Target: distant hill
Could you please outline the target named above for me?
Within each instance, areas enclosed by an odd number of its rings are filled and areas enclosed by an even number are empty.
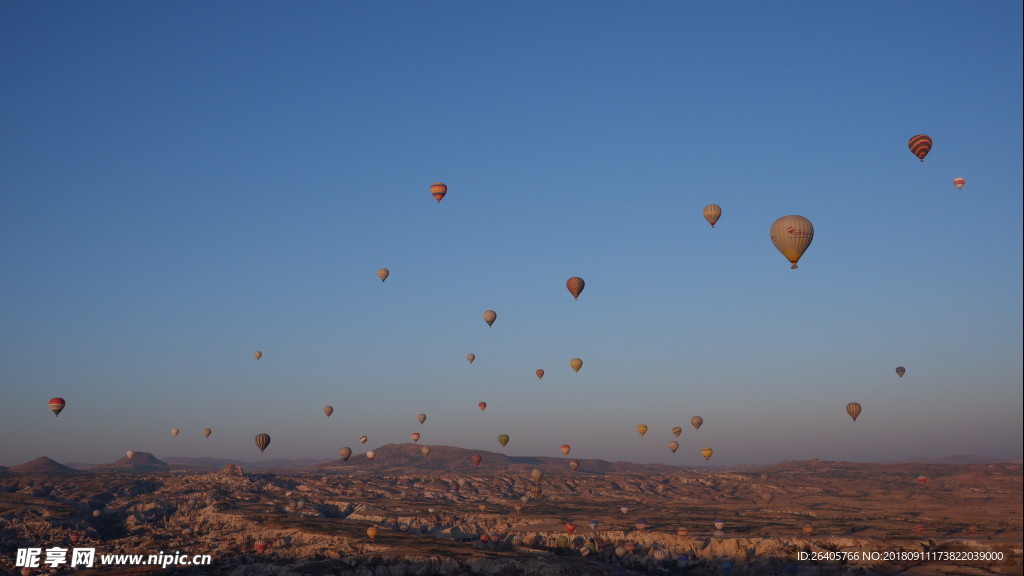
[[[168,472],[171,470],[171,466],[147,452],[134,452],[134,456],[128,459],[127,455],[112,463],[106,464],[102,464],[95,466],[88,471],[93,472],[138,472],[143,473]]]
[[[953,455],[940,458],[935,458],[917,457],[894,460],[883,461],[882,463],[917,463],[940,464],[987,464],[1013,461],[1018,459],[987,455]]]
[[[80,471],[64,465],[44,456],[32,460],[19,465],[8,468],[6,472],[24,474],[80,474]]]
[[[403,473],[429,471],[470,473],[479,472],[515,472],[528,475],[533,468],[539,468],[546,472],[570,472],[569,463],[575,459],[569,458],[508,456],[504,454],[489,451],[473,450],[449,446],[427,446],[430,451],[428,455],[421,453],[425,445],[404,443],[400,444],[389,444],[373,449],[375,457],[372,461],[368,459],[365,452],[354,452],[348,461],[337,459],[328,463],[309,467],[306,471],[343,473]],[[576,459],[580,464],[577,474],[614,474],[650,472],[667,473],[678,472],[682,468],[660,464],[638,464],[627,462],[611,462],[595,459]],[[474,464],[473,455],[482,457],[479,465]]]
[[[248,471],[259,470],[302,469],[331,462],[329,460],[317,459],[271,459],[254,462],[234,459],[199,457],[167,457],[162,460],[167,463],[175,470],[183,470],[197,472],[210,472],[219,471],[229,465],[237,465]]]

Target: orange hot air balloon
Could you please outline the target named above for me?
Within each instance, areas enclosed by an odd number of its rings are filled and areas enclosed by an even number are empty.
[[[703,217],[709,222],[713,228],[721,216],[722,210],[720,206],[716,204],[708,204],[703,209]]]
[[[542,369],[537,369],[535,373],[539,381],[542,379],[545,373],[546,372]]]
[[[570,361],[570,365],[574,371],[578,373],[582,366],[584,362],[579,358],[574,358]]]
[[[352,454],[352,450],[348,447],[342,447],[339,451],[339,455],[343,461],[347,461]]]
[[[641,424],[636,426],[636,430],[643,438],[648,430],[648,426],[645,424]]]
[[[803,535],[806,537],[809,537],[813,534],[814,528],[811,524],[805,524],[802,528]]]
[[[323,407],[323,411],[327,417],[331,416],[334,410],[333,407],[328,405]]]
[[[692,426],[697,430],[701,427],[703,422],[703,418],[699,416],[693,416],[690,421]]]
[[[482,401],[478,403],[478,408],[482,411],[484,411],[487,407],[487,403]]]
[[[563,455],[563,456],[567,456],[570,452],[571,448],[569,445],[565,444],[560,447],[560,450]]]
[[[260,360],[262,356],[263,355],[261,351],[258,350],[254,352],[254,357],[256,360]]]
[[[431,185],[430,190],[431,193],[438,203],[443,199],[447,192],[447,186],[443,183],[438,182]]]
[[[473,464],[478,466],[482,461],[482,456],[478,454],[474,454],[471,458]]]
[[[271,440],[270,436],[264,433],[260,433],[255,436],[254,441],[262,453],[269,445]]]
[[[584,280],[580,277],[570,277],[566,282],[566,286],[569,292],[573,295],[574,299],[578,299],[579,296],[585,286]]]
[[[571,522],[567,522],[564,526],[567,533],[569,534],[573,534],[575,530],[575,524]]]
[[[960,190],[962,189],[966,182],[965,178],[959,177],[958,177],[953,179],[953,182],[957,189]]]
[[[389,269],[387,268],[379,268],[377,272],[377,274],[381,281],[383,282],[388,278],[389,274]]]
[[[49,400],[49,406],[50,410],[54,413],[55,417],[59,416],[59,413],[63,410],[66,405],[65,399],[58,397],[54,397]]]
[[[366,533],[368,537],[372,540],[373,540],[377,537],[378,533],[379,533],[377,528],[372,526],[368,528],[367,527]]]
[[[496,313],[492,310],[486,310],[483,314],[483,319],[489,326],[493,325],[493,324],[496,319]]]
[[[411,439],[412,439],[414,443],[417,443],[421,437],[419,433],[412,433],[411,435]]]
[[[171,430],[172,436],[176,437],[179,433],[180,432],[179,429],[175,428],[174,428]]]
[[[713,450],[709,447],[706,447],[701,450],[701,455],[708,461],[713,454]]]
[[[902,378],[906,372],[906,368],[902,366],[898,366],[895,370],[897,374],[900,378]]]
[[[472,364],[475,360],[476,356],[474,355],[476,354],[470,353],[466,356],[468,362]]]
[[[862,406],[856,402],[852,402],[846,405],[846,410],[849,415],[855,422],[862,410]]]
[[[797,215],[789,215],[778,218],[771,227],[770,232],[771,239],[775,246],[791,263],[791,269],[797,269],[797,263],[811,243],[814,236],[814,229],[812,224],[807,218]]]
[[[203,433],[205,437],[209,437],[212,433],[212,430],[209,428],[205,428],[203,431]]]
[[[925,157],[929,152],[933,144],[932,140],[928,135],[920,134],[912,137],[908,142],[908,146],[911,152],[923,162]]]

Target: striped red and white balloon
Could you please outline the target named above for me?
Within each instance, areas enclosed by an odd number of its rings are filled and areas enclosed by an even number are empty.
[[[60,397],[54,397],[49,400],[49,407],[54,414],[56,418],[66,405],[66,403],[64,399]]]
[[[960,190],[962,189],[966,182],[965,178],[961,177],[953,178],[953,182],[957,189]]]
[[[923,162],[925,158],[930,151],[933,143],[931,138],[929,136],[922,134],[914,135],[909,141],[908,146],[911,152]]]

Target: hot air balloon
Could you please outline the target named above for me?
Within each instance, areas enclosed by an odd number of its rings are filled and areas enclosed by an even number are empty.
[[[958,190],[962,189],[966,182],[965,178],[959,177],[958,177],[953,179],[954,184]]]
[[[415,444],[417,442],[420,438],[420,434],[418,433],[412,433],[411,436],[411,438]]]
[[[677,536],[684,537],[688,536],[688,529],[684,528],[678,528],[676,532]]]
[[[714,526],[717,530],[721,530],[725,527],[725,523],[724,521],[720,519],[716,519],[714,522]]]
[[[571,522],[567,522],[564,526],[565,529],[568,534],[573,534],[575,530],[575,524]]]
[[[926,484],[928,480],[925,476],[920,476],[915,480],[922,486]]]
[[[79,542],[81,538],[81,533],[80,533],[76,531],[73,531],[69,533],[69,539],[73,544]]]
[[[592,530],[596,532],[599,526],[599,521],[595,519],[592,519],[588,522]]]
[[[578,373],[582,366],[584,362],[579,358],[574,358],[570,361],[570,365],[574,371]]]
[[[498,440],[499,444],[503,447],[505,447],[509,441],[509,435],[507,434],[501,434],[499,435],[498,436]]]
[[[622,546],[617,546],[614,551],[615,555],[619,558],[622,558],[627,552],[626,548]]]
[[[846,410],[849,415],[855,422],[862,410],[862,408],[860,404],[856,402],[852,402],[846,405]]]
[[[474,355],[476,354],[470,353],[466,356],[468,362],[472,364],[475,360],[476,356]]]
[[[269,445],[271,440],[270,436],[264,433],[260,433],[255,436],[254,441],[262,453]]]
[[[585,286],[584,280],[580,277],[570,277],[566,282],[566,286],[569,292],[573,295],[574,299],[578,299],[579,296]]]
[[[636,426],[636,429],[639,434],[643,437],[646,433],[648,430],[648,426],[645,424],[641,424]]]
[[[332,406],[328,405],[323,407],[323,411],[327,417],[331,416],[334,410]]]
[[[578,470],[580,466],[580,462],[578,460],[574,459],[569,462],[569,467],[572,471],[576,471]]]
[[[486,323],[490,326],[493,324],[496,319],[496,313],[492,310],[486,310],[483,314],[483,318]]]
[[[478,403],[478,408],[482,411],[484,411],[487,407],[487,403],[482,401]]]
[[[701,451],[701,455],[705,457],[706,460],[709,460],[713,453],[713,452],[712,448],[708,447],[704,447]]]
[[[813,534],[814,528],[811,524],[805,524],[802,528],[803,535],[806,537],[809,537]]]
[[[672,453],[674,453],[678,450],[679,446],[679,442],[673,440],[668,443],[668,447]]]
[[[636,520],[635,525],[638,531],[642,532],[646,529],[647,525],[647,521],[643,518],[640,518]]]
[[[352,454],[352,450],[348,447],[343,447],[339,449],[339,455],[343,461],[347,461]]]
[[[900,366],[895,369],[895,370],[897,374],[900,378],[902,378],[906,372],[906,371],[905,367],[901,366]]]
[[[258,350],[254,352],[254,356],[256,360],[260,360],[262,356],[263,355],[261,351]]]
[[[175,428],[174,428],[171,430],[172,436],[176,437],[179,433],[180,432],[179,429]]]
[[[422,413],[419,413],[416,418],[418,422],[422,425],[425,421],[426,419],[426,415]]]
[[[542,379],[545,373],[546,372],[542,369],[537,369],[535,373],[539,381]]]
[[[267,541],[262,539],[260,539],[255,541],[254,546],[255,550],[260,554],[264,553],[267,549],[269,545]]]
[[[543,477],[543,471],[539,468],[533,468],[531,471],[531,480],[538,484]]]
[[[134,458],[135,454],[136,453],[132,450],[128,450],[126,453],[126,457],[130,460]]]
[[[430,190],[431,193],[439,204],[447,192],[447,186],[444,184],[439,182],[431,185]]]
[[[359,437],[359,441],[361,444],[365,444],[366,443],[368,439],[366,435],[363,435]]]
[[[716,204],[708,204],[703,209],[703,217],[709,222],[713,228],[721,216],[722,210],[720,206]]]
[[[66,404],[65,399],[58,397],[54,397],[49,400],[49,407],[51,411],[55,414],[55,418],[63,410]]]
[[[203,433],[205,437],[209,437],[212,433],[212,430],[209,428],[205,428],[203,431]]]
[[[375,458],[375,454],[373,450],[370,450],[365,453],[366,458],[371,461]]]
[[[366,533],[368,537],[372,540],[374,540],[378,534],[378,530],[376,527],[372,526],[368,528],[367,527]]]
[[[421,453],[425,456],[429,455],[430,451],[430,448],[426,446],[423,446],[421,449]]]
[[[695,416],[690,419],[690,421],[692,426],[697,430],[700,428],[703,422],[703,418],[699,416]]]
[[[377,272],[377,274],[381,281],[384,282],[387,278],[389,275],[389,269],[387,268],[379,268]]]
[[[542,487],[538,484],[533,484],[530,489],[530,497],[537,499],[542,495]]]
[[[682,432],[682,428],[680,427],[672,427],[672,432],[675,437],[679,437],[680,436]]]
[[[478,454],[474,454],[471,458],[472,461],[474,465],[479,465],[482,461],[482,456]]]
[[[908,146],[911,152],[923,162],[925,157],[929,152],[932,147],[932,139],[926,135],[920,134],[912,137],[908,142]]]
[[[624,507],[620,507],[620,512],[624,514],[628,513],[630,510],[630,508],[628,507],[622,506]]]
[[[560,448],[560,450],[563,455],[564,456],[568,456],[571,450],[570,446],[566,444],[563,444]]]
[[[806,217],[795,215],[782,216],[774,222],[770,230],[770,237],[776,248],[791,262],[791,269],[796,269],[799,260],[813,240],[814,232],[812,223]]]

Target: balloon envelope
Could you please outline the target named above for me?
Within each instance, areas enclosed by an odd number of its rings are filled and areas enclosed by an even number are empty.
[[[895,370],[897,374],[900,378],[902,378],[906,372],[906,369],[902,366],[898,366]]]
[[[466,356],[468,362],[472,364],[475,360],[476,356],[474,355],[476,354],[470,353]]]
[[[576,471],[578,470],[580,466],[580,462],[574,459],[569,462],[569,467],[572,471]]]
[[[365,453],[367,459],[371,461],[375,458],[375,454],[373,450],[370,450]]]
[[[682,432],[682,428],[680,427],[672,427],[672,432],[675,437],[679,437],[680,436]]]
[[[389,269],[387,268],[379,268],[377,272],[378,277],[379,277],[382,282],[386,280],[389,275]]]
[[[508,434],[500,434],[498,437],[499,444],[503,447],[505,447],[509,441],[509,439],[510,439]]]
[[[535,373],[539,381],[542,379],[545,373],[546,372],[542,369],[537,369]]]
[[[584,280],[580,277],[570,277],[566,282],[566,286],[571,295],[577,300],[585,285]]]
[[[431,193],[439,204],[447,192],[447,186],[443,183],[438,182],[431,185],[430,190]]]
[[[334,410],[333,407],[328,405],[323,407],[323,411],[327,417],[331,416]]]
[[[418,422],[422,425],[425,421],[426,419],[426,415],[422,413],[419,413],[416,418]]]
[[[361,436],[360,436],[359,440],[361,444],[365,444],[367,442],[368,438],[367,436],[363,435]]]
[[[55,414],[55,418],[63,410],[66,404],[65,399],[58,397],[54,397],[49,400],[49,407],[51,411]]]
[[[420,434],[418,433],[412,433],[411,435],[411,439],[412,439],[414,443],[418,442],[420,438]]]
[[[695,416],[690,419],[690,421],[692,426],[697,430],[700,428],[703,422],[703,418],[699,416]]]
[[[636,426],[636,429],[638,433],[642,436],[644,436],[648,430],[648,426],[645,424],[641,424]]]
[[[678,450],[679,446],[679,442],[673,440],[668,443],[668,446],[671,452],[675,453]]]
[[[209,428],[205,428],[203,431],[203,433],[205,437],[209,437],[212,433],[212,430]]]
[[[172,436],[176,436],[175,437],[180,433],[179,429],[175,428],[171,430]]]
[[[482,401],[478,403],[478,408],[482,411],[486,409],[487,405],[487,403]]]
[[[570,361],[570,365],[575,372],[578,372],[581,368],[584,362],[579,358],[574,358]]]
[[[563,455],[563,456],[567,456],[570,452],[571,451],[571,447],[569,445],[565,444],[560,447],[560,450]]]
[[[347,461],[352,454],[352,450],[348,447],[342,447],[339,451],[339,455],[343,461]]]
[[[257,351],[254,352],[254,356],[256,360],[260,360],[262,356],[262,352],[257,350]]]
[[[862,408],[860,404],[856,402],[850,402],[846,407],[846,411],[851,418],[856,421],[862,410]]]
[[[255,436],[254,441],[258,448],[260,449],[261,453],[269,446],[271,440],[270,436],[264,433],[260,433]]]
[[[929,136],[923,134],[919,134],[912,137],[908,142],[908,146],[911,152],[923,162],[925,157],[929,152],[932,147],[933,142]]]
[[[131,450],[129,450],[126,452],[126,456],[129,460],[134,458],[135,454],[135,452]]]
[[[421,449],[421,453],[425,456],[429,455],[430,451],[430,448],[426,446],[423,446]]]
[[[721,207],[715,204],[708,204],[703,209],[704,218],[714,227],[719,218],[721,217],[722,211]]]
[[[376,527],[370,526],[372,527],[367,528],[366,533],[368,537],[372,540],[374,540],[378,534],[378,530]]]
[[[482,456],[478,454],[474,454],[471,458],[472,461],[474,465],[479,465],[482,461]]]
[[[708,461],[713,454],[713,450],[709,447],[706,447],[701,450],[701,455]]]
[[[486,310],[483,314],[483,318],[486,323],[490,326],[493,324],[496,319],[496,313],[492,310]]]
[[[953,182],[956,187],[958,190],[962,189],[965,184],[966,180],[965,179],[961,177],[956,177],[958,178],[954,178]]]
[[[797,263],[813,240],[814,230],[812,223],[805,217],[797,215],[789,215],[778,218],[772,225],[770,231],[771,239],[775,246],[791,263],[791,269],[797,269]]]

